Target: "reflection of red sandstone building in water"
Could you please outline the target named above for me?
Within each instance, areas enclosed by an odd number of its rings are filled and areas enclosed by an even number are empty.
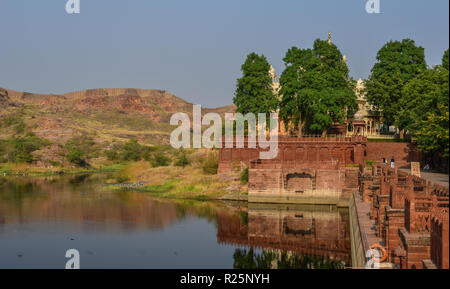
[[[219,243],[248,246],[248,225],[245,220],[248,213],[244,211],[228,210],[223,210],[218,212],[218,224],[217,239]]]
[[[284,208],[278,207],[267,208],[259,205],[251,205],[248,210],[248,227],[244,222],[244,218],[230,212],[221,212],[218,216],[218,242],[228,243],[259,248],[281,250],[309,256],[319,256],[323,258],[344,261],[349,265],[351,258],[350,237],[347,213],[328,206],[318,207],[309,206]]]

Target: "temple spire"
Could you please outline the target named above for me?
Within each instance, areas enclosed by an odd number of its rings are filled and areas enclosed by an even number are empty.
[[[331,32],[329,32],[328,35],[328,44],[331,44]]]

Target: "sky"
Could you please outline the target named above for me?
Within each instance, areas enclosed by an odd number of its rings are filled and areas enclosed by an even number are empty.
[[[0,0],[0,87],[37,93],[60,93],[93,88],[137,88],[166,90],[192,103],[210,107],[232,104],[237,79],[241,74],[240,67],[249,53],[254,52],[265,55],[279,76],[284,67],[283,58],[289,47],[311,48],[316,38],[327,39],[328,32],[332,32],[332,40],[347,58],[351,76],[355,78],[367,78],[376,59],[376,52],[388,41],[410,38],[425,49],[426,61],[429,66],[440,64],[443,53],[449,46],[449,0],[380,0],[381,14],[368,14],[365,8],[367,0],[153,0],[80,0],[82,13],[69,15],[65,9],[67,0]]]

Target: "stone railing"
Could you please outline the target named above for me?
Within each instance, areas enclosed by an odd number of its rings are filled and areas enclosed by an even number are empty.
[[[430,257],[430,235],[433,239],[434,258],[429,263],[442,263],[446,260],[448,268],[448,259],[443,257],[442,252],[448,252],[448,228],[445,238],[441,228],[448,218],[449,196],[449,189],[408,173],[394,169],[384,164],[376,163],[372,168],[372,174],[363,178],[360,192],[363,196],[364,201],[371,204],[370,217],[375,220],[378,236],[382,237],[387,247],[390,262],[394,262],[404,268],[419,268],[423,258]],[[416,247],[414,252],[409,252],[409,245],[421,243],[420,248]]]
[[[405,227],[409,233],[426,233],[431,231],[431,220],[430,216],[433,203],[429,196],[415,196],[414,194],[410,194],[405,201]]]
[[[280,143],[301,143],[314,142],[316,143],[321,142],[325,142],[352,143],[356,143],[367,142],[367,137],[361,136],[350,136],[350,137],[338,135],[334,136],[325,136],[325,137],[318,135],[306,135],[300,138],[290,137],[279,137],[277,141]],[[246,148],[249,140],[249,136],[244,136],[242,141],[238,141],[234,136],[232,140],[228,140],[224,137],[222,141],[223,147],[233,148],[237,147],[236,144],[241,144],[241,146]],[[258,137],[255,137],[256,143],[258,143]],[[233,142],[233,146],[230,145],[226,146],[226,144],[229,144]],[[269,140],[265,140],[269,143],[272,142]]]
[[[433,207],[431,214],[431,260],[434,265],[438,268],[443,269],[449,269],[449,211],[448,207],[446,208],[437,207]]]

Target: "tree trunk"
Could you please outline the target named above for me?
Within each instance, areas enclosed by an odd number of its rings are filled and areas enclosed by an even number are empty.
[[[305,122],[301,119],[300,118],[298,125],[298,138],[302,138],[303,134],[303,129],[305,125]]]
[[[323,130],[322,133],[322,137],[326,137],[327,135],[327,130]]]
[[[405,135],[405,131],[403,128],[401,131],[400,129],[399,135],[400,139],[404,139]]]

